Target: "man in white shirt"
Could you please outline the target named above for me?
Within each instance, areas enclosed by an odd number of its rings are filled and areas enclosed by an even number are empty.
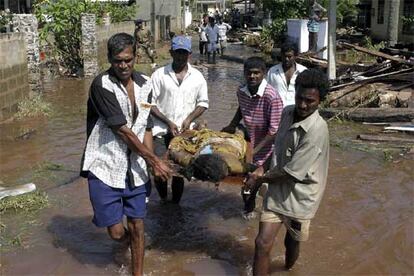
[[[215,21],[214,17],[209,17],[209,24],[206,29],[206,33],[208,41],[207,47],[208,63],[213,63],[217,62],[215,60],[219,35],[218,37],[219,31],[219,30],[216,24],[215,25]],[[211,60],[211,54],[213,58],[212,62]]]
[[[204,13],[202,21],[198,28],[199,36],[199,47],[200,55],[207,54],[207,44],[208,40],[205,31],[208,26],[208,15]]]
[[[217,24],[219,37],[220,51],[221,57],[224,53],[224,51],[227,46],[227,30],[228,32],[231,28],[231,26],[225,22],[222,21],[224,20],[220,17]]]
[[[162,156],[166,154],[171,139],[178,134],[188,129],[192,128],[194,120],[198,118],[209,106],[207,87],[207,83],[202,74],[188,63],[189,58],[191,55],[191,41],[189,37],[183,36],[177,36],[173,38],[170,53],[173,59],[172,63],[155,71],[152,76],[153,96],[153,103],[155,104],[151,109],[151,113],[154,117],[154,126],[153,130],[154,140],[154,151],[158,156]],[[172,202],[178,204],[182,196],[184,185],[184,179],[179,177],[173,177],[172,184]],[[167,198],[167,182],[163,181],[159,179],[155,179],[155,185],[162,201],[165,202]]]
[[[269,69],[267,74],[266,79],[270,85],[271,85],[277,90],[283,101],[284,107],[295,104],[295,83],[297,75],[301,72],[307,69],[304,65],[298,64],[295,60],[298,54],[298,49],[296,44],[289,42],[287,42],[282,45],[281,50],[281,54],[282,62],[274,66]]]

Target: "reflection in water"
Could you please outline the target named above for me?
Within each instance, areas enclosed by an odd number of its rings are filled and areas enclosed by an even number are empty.
[[[82,179],[61,187],[72,178],[76,177],[85,137],[85,117],[88,81],[82,80],[54,80],[46,83],[45,99],[53,104],[55,112],[51,118],[0,124],[1,180],[5,185],[14,185],[33,180],[42,190],[47,188],[52,205],[40,215],[41,225],[32,225],[28,235],[24,237],[27,248],[2,254],[1,274],[92,274],[121,274],[126,271],[115,264],[112,253],[115,244],[107,236],[105,230],[95,228],[90,221],[92,212],[88,198],[87,187]],[[351,149],[343,150],[332,147],[329,177],[326,193],[316,218],[312,221],[310,240],[303,244],[300,258],[294,270],[288,273],[282,271],[284,255],[282,242],[283,232],[278,236],[272,257],[272,272],[300,275],[341,274],[414,274],[413,262],[414,232],[413,216],[414,162],[405,158],[396,163],[385,162],[379,156]],[[251,264],[258,221],[243,221],[240,216],[242,205],[239,186],[222,184],[217,191],[213,184],[198,182],[187,183],[181,206],[161,205],[156,193],[152,193],[146,221],[147,247],[145,262],[145,272],[149,275],[185,275],[202,274],[219,275],[248,274]],[[210,128],[219,130],[230,121],[237,107],[236,90],[242,81],[242,65],[220,60],[216,66],[204,64],[196,65],[208,80],[210,99],[210,108],[204,116]],[[61,164],[60,170],[44,175],[35,173],[37,168],[46,161]],[[13,215],[3,216],[2,221],[10,231],[20,227]],[[351,141],[354,137],[355,125],[349,124],[342,139]],[[14,139],[28,129],[36,130],[26,139]],[[335,134],[346,127],[340,125],[335,127]]]

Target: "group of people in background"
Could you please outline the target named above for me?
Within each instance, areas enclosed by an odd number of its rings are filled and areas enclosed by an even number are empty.
[[[207,83],[202,73],[188,63],[192,52],[191,38],[186,36],[176,36],[172,38],[170,52],[173,62],[157,70],[149,77],[134,70],[137,41],[130,34],[120,33],[111,37],[108,42],[108,57],[111,67],[96,77],[91,85],[87,112],[87,138],[80,174],[88,179],[89,195],[94,212],[93,223],[99,227],[106,227],[110,237],[131,250],[132,270],[133,275],[143,275],[144,243],[144,222],[147,200],[151,186],[150,173],[163,204],[168,202],[167,181],[172,178],[171,204],[179,204],[184,190],[184,179],[176,175],[164,158],[172,138],[192,128],[195,120],[203,114],[210,106]],[[263,275],[269,272],[270,252],[277,234],[283,223],[288,231],[285,237],[286,256],[285,265],[288,270],[292,267],[299,255],[299,243],[308,239],[310,221],[314,216],[323,194],[326,182],[328,164],[329,142],[327,125],[317,111],[319,103],[327,94],[328,82],[324,73],[314,69],[307,69],[294,61],[298,51],[295,44],[283,44],[282,49],[282,63],[267,70],[264,60],[259,57],[250,57],[244,62],[243,75],[246,83],[237,89],[238,108],[232,120],[222,131],[233,133],[241,123],[248,131],[246,138],[253,152],[252,161],[258,168],[246,177],[242,191],[245,202],[243,216],[250,219],[255,207],[255,196],[261,186],[268,186],[261,214],[259,231],[256,242],[253,271],[254,275]],[[220,28],[213,17],[206,16],[203,20],[203,29],[200,33],[200,51],[215,59],[215,52],[220,39]],[[123,223],[123,216],[127,217],[126,228]]]
[[[204,14],[202,21],[198,28],[199,36],[199,47],[200,55],[207,55],[207,59],[208,63],[216,63],[216,54],[224,55],[224,52],[227,46],[227,33],[232,27],[228,23],[224,22],[222,16],[217,16],[215,17]]]

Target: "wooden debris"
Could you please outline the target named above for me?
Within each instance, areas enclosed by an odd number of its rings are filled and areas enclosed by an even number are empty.
[[[330,87],[330,91],[334,91],[348,86],[353,84],[362,83],[368,83],[373,82],[379,80],[391,80],[390,76],[398,75],[400,76],[394,76],[398,79],[400,79],[402,74],[404,79],[405,80],[411,77],[414,77],[414,73],[413,75],[412,72],[414,72],[414,68],[406,68],[408,69],[403,69],[401,70],[383,74],[375,76],[359,79],[361,80],[356,80],[346,83]],[[403,73],[411,73],[406,75]]]
[[[344,42],[340,43],[340,44],[346,48],[354,49],[354,50],[365,53],[371,55],[379,57],[390,60],[396,62],[404,64],[412,65],[411,63],[403,59],[386,54],[378,51],[367,49],[363,47],[359,46]]]
[[[343,119],[347,119],[359,122],[411,122],[414,118],[414,108],[357,108],[353,109],[341,108],[327,108],[325,109],[321,109],[320,112],[323,117],[328,118],[337,117]]]
[[[414,138],[403,138],[390,136],[378,135],[369,135],[361,134],[357,136],[358,139],[366,141],[381,142],[388,142],[407,143],[414,143]]]
[[[413,132],[414,134],[414,125],[407,125],[405,126],[393,126],[385,127],[384,130],[392,130],[406,132]]]

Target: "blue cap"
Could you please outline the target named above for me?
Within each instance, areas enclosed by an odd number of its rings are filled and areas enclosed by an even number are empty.
[[[172,41],[172,45],[171,47],[173,51],[180,49],[183,49],[191,53],[192,52],[191,47],[191,40],[189,37],[180,35],[182,36],[177,36],[173,37]]]

